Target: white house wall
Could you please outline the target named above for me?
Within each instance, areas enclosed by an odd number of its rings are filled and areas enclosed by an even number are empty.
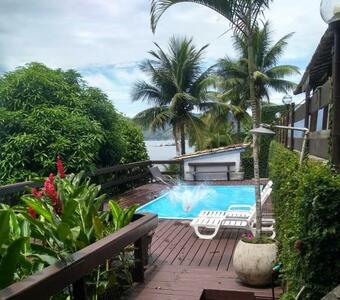
[[[240,169],[241,154],[245,150],[236,150],[234,151],[223,152],[217,153],[210,153],[205,155],[194,157],[184,159],[184,176],[185,180],[195,180],[192,174],[193,168],[188,165],[191,163],[210,163],[208,162],[214,163],[218,162],[227,163],[225,162],[235,163],[235,168],[233,165],[229,170],[238,172]],[[206,172],[220,170],[221,167],[212,166],[210,167],[206,167],[204,168]]]

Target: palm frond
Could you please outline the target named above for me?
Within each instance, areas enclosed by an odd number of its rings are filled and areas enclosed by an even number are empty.
[[[278,65],[280,66],[276,66],[266,71],[267,76],[273,78],[284,78],[282,77],[293,75],[300,74],[300,70],[297,66],[291,65]]]
[[[171,110],[170,112],[168,108],[169,107],[157,106],[145,110],[137,114],[133,119],[137,124],[144,128],[146,128],[150,129],[154,131],[158,129],[163,129],[164,131],[165,126],[170,124],[172,116]]]
[[[156,87],[144,81],[137,81],[134,85],[131,93],[132,101],[144,101],[150,104],[153,103],[160,104],[162,101],[162,94],[160,90]]]
[[[279,79],[271,79],[270,84],[270,88],[274,89],[277,92],[284,93],[286,94],[295,89],[297,85],[296,83],[287,80]]]
[[[280,57],[282,56],[283,52],[288,44],[288,40],[295,34],[293,33],[289,33],[283,37],[271,47],[272,48],[268,51],[263,59],[263,66],[267,68],[273,66],[277,64]]]
[[[155,32],[158,23],[161,17],[165,12],[168,9],[175,4],[189,2],[199,4],[207,7],[215,11],[223,16],[230,21],[235,32],[241,32],[245,35],[257,25],[257,19],[260,14],[262,14],[272,0],[151,0],[151,9],[150,13],[151,17],[151,27],[153,32]]]

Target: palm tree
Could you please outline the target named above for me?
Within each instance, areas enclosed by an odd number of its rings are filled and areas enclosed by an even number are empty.
[[[270,26],[269,22],[265,22],[262,28],[259,27],[255,29],[253,37],[256,73],[255,80],[255,91],[257,99],[270,101],[269,92],[271,90],[286,94],[295,88],[296,84],[290,81],[283,79],[287,76],[294,74],[299,74],[299,68],[292,65],[278,65],[278,61],[287,45],[288,40],[294,33],[287,34],[272,46]],[[240,56],[235,60],[228,57],[221,59],[218,63],[218,67],[217,72],[221,79],[219,86],[225,95],[231,99],[233,104],[247,109],[250,104],[247,100],[249,97],[249,90],[243,87],[249,85],[247,50],[247,41],[243,35],[234,35],[234,45]]]
[[[198,136],[200,131],[205,126],[200,118],[193,112],[208,107],[210,102],[207,91],[212,81],[209,76],[213,68],[202,71],[202,57],[207,45],[197,50],[192,43],[192,39],[174,37],[170,39],[168,53],[164,52],[159,45],[155,43],[156,51],[150,51],[151,59],[147,59],[140,65],[140,69],[150,78],[150,82],[142,81],[138,81],[134,86],[132,93],[132,97],[134,101],[143,100],[154,106],[143,111],[136,116],[135,120],[144,127],[149,127],[153,130],[162,129],[167,125],[171,125],[173,129],[173,134],[177,147],[179,139],[181,143],[181,155],[185,154],[185,141],[188,132]]]
[[[255,128],[259,126],[260,106],[260,99],[256,99],[255,79],[256,71],[253,39],[255,30],[258,25],[258,19],[263,13],[265,9],[269,7],[269,3],[273,0],[151,0],[151,27],[154,32],[160,18],[168,8],[178,3],[190,2],[207,6],[223,16],[230,21],[235,34],[239,34],[243,35],[247,42],[248,75],[249,81],[249,99],[252,109],[253,127]],[[258,156],[258,140],[257,135],[253,135],[254,176],[256,185],[256,210],[257,214],[256,219],[256,237],[261,236],[262,218],[262,211],[260,197],[259,159]]]

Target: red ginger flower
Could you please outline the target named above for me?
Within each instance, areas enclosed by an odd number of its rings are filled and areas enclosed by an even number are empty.
[[[52,172],[46,180],[45,179],[44,186],[45,194],[51,199],[51,203],[56,213],[59,215],[62,213],[62,204],[59,198],[58,199],[58,194],[55,188],[54,181],[54,175]]]
[[[31,193],[32,191],[33,196],[37,198],[41,198],[43,196],[44,190],[42,190],[38,191],[36,188],[32,188]]]
[[[36,217],[37,219],[37,214],[35,210],[33,208],[29,207],[28,209],[28,213],[32,216],[31,217],[35,219]]]
[[[57,159],[56,164],[59,176],[61,177],[59,178],[64,178],[65,176],[65,172],[62,160],[59,154],[57,157]]]

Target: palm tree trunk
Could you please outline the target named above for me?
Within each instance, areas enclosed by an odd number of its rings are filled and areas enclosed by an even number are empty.
[[[237,116],[236,120],[237,126],[237,132],[238,140],[240,138],[241,128],[241,122],[239,118]]]
[[[250,98],[252,110],[253,126],[255,128],[259,127],[260,121],[259,122],[260,109],[256,98],[255,85],[254,75],[255,69],[255,61],[253,43],[253,34],[251,30],[249,30],[248,35],[248,68],[249,76]],[[256,205],[256,237],[260,237],[261,233],[262,223],[262,209],[261,204],[260,185],[259,166],[258,137],[255,133],[253,136],[253,148],[254,170],[255,187]]]
[[[180,126],[180,131],[181,147],[181,155],[184,155],[186,153],[185,136],[185,126],[186,125],[182,124]]]
[[[175,142],[176,150],[176,156],[179,156],[181,154],[179,144],[178,137],[178,133],[177,126],[173,126],[173,137]]]

